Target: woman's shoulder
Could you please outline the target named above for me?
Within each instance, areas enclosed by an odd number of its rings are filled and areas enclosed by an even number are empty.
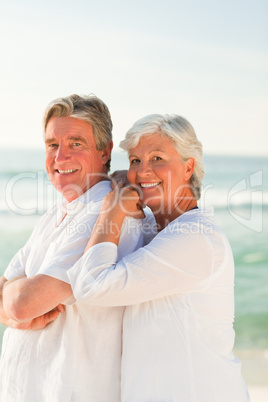
[[[186,235],[193,234],[200,234],[211,233],[212,230],[219,229],[215,220],[214,216],[214,212],[213,208],[205,209],[196,208],[186,212],[181,215],[177,218],[170,222],[164,230],[162,235],[168,235],[169,233],[188,234]]]
[[[193,246],[197,248],[202,248],[210,250],[220,247],[226,247],[228,241],[220,227],[218,225],[214,217],[214,212],[213,208],[205,209],[196,208],[183,214],[168,224],[165,229],[158,233],[154,240],[165,242],[170,247],[176,247],[179,243],[185,246]]]

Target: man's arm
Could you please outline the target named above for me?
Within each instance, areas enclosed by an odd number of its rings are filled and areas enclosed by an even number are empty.
[[[35,330],[42,329],[47,326],[50,322],[54,321],[58,317],[59,313],[64,311],[64,307],[61,305],[57,306],[57,308],[52,310],[47,313],[27,322],[21,322],[13,319],[8,316],[4,310],[3,305],[3,287],[7,280],[3,275],[0,279],[0,322],[4,325],[12,328],[25,330],[28,329]]]
[[[3,325],[7,326],[14,327],[13,325],[17,323],[15,322],[13,323],[14,320],[10,319],[6,313],[5,312],[3,306],[3,287],[4,285],[7,281],[5,277],[3,275],[0,279],[0,321]]]
[[[0,280],[3,288],[2,296],[1,319],[4,324],[9,326],[10,320],[19,321],[25,323],[38,318],[45,315],[44,320],[52,318],[57,319],[58,313],[63,311],[63,306],[59,305],[73,293],[70,285],[64,282],[49,276],[40,274],[30,278],[24,277],[18,277],[8,281],[5,278]]]

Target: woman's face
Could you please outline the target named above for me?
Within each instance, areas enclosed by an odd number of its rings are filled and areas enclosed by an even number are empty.
[[[137,146],[129,151],[129,157],[130,165],[128,173],[128,179],[130,183],[136,187],[141,195],[143,203],[150,207],[155,214],[171,214],[185,202],[185,197],[193,197],[192,192],[189,185],[189,181],[193,171],[194,165],[194,159],[190,158],[186,163],[182,162],[177,152],[168,138],[163,137],[159,134],[155,134],[142,136]]]

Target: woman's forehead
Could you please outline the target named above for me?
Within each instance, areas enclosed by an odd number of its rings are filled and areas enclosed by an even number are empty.
[[[128,153],[130,157],[133,154],[143,154],[152,152],[156,151],[159,152],[178,153],[174,146],[174,142],[168,137],[164,135],[157,133],[150,134],[152,133],[148,134],[144,134],[139,140],[138,144],[134,147],[130,149]]]

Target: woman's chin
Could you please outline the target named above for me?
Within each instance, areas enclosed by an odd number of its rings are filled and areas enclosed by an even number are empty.
[[[153,213],[160,213],[161,211],[161,203],[160,203],[155,200],[156,201],[152,200],[143,200],[143,203],[152,210]]]

